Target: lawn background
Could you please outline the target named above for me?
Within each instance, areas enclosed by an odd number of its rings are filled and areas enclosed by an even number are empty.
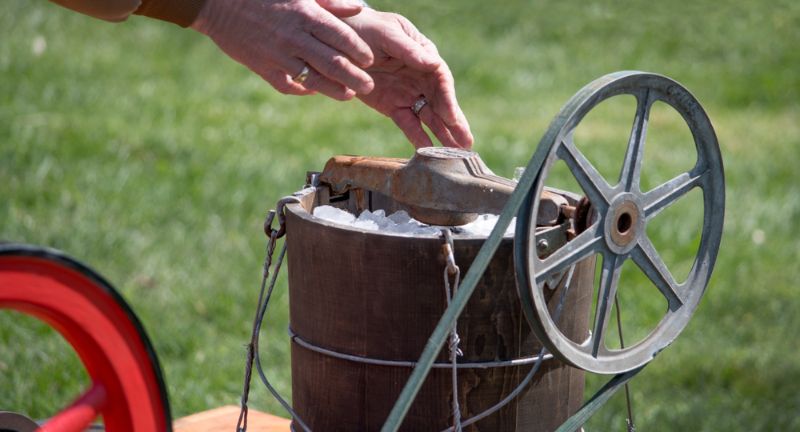
[[[43,0],[5,0],[0,5],[0,239],[54,246],[92,265],[119,288],[146,326],[164,368],[174,417],[238,401],[244,355],[263,256],[262,219],[278,198],[299,188],[306,170],[320,168],[328,157],[340,153],[409,157],[412,149],[391,122],[355,102],[339,103],[320,97],[285,97],[223,55],[204,37],[172,25],[136,17],[123,24],[103,23],[62,9]],[[795,1],[563,1],[557,2],[371,1],[374,8],[404,13],[435,42],[453,70],[460,100],[476,138],[475,148],[498,174],[511,176],[514,167],[526,164],[544,130],[563,103],[588,81],[614,70],[633,69],[660,72],[685,84],[707,109],[719,136],[727,174],[727,209],[723,245],[712,282],[696,316],[681,337],[632,383],[638,430],[795,430],[800,428],[799,280],[800,177],[795,170],[800,157],[800,4]],[[0,320],[0,407],[44,417],[65,404],[86,382],[75,358],[52,331],[19,314],[1,311]],[[286,294],[280,286],[261,351],[280,391],[289,394]],[[588,430],[624,430],[623,398],[617,397],[589,423]],[[260,385],[255,387],[252,406],[279,414],[280,409]],[[589,390],[595,390],[603,378],[590,377]],[[680,223],[663,228],[680,233]]]

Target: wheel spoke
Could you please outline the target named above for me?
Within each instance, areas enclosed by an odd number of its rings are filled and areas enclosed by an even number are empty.
[[[79,397],[68,407],[54,416],[38,430],[45,432],[80,432],[85,431],[88,427],[98,416],[107,398],[105,387],[101,384],[93,382],[93,386]]]
[[[556,272],[560,271],[601,250],[603,245],[599,222],[594,225],[564,245],[542,261],[536,272],[535,280],[537,285],[542,283],[551,275]]]
[[[611,188],[603,177],[576,147],[573,142],[571,136],[562,141],[557,150],[557,155],[565,162],[576,179],[579,185],[587,195],[591,202],[600,212],[604,212],[608,205],[612,194]]]
[[[709,171],[705,170],[701,171],[697,170],[692,171],[681,174],[674,178],[644,194],[644,212],[648,221],[686,194],[695,187],[704,185],[705,178]]]
[[[607,327],[611,309],[613,305],[622,266],[625,260],[624,256],[611,253],[606,253],[603,258],[602,270],[593,330],[591,347],[592,351],[592,356],[596,358],[598,355],[600,347],[604,345],[605,332]]]
[[[661,292],[667,300],[669,309],[675,311],[683,305],[684,301],[680,292],[679,286],[666,266],[652,243],[647,236],[641,236],[639,243],[632,251],[631,255],[633,260]]]
[[[625,157],[621,171],[619,181],[622,184],[625,191],[630,192],[634,186],[638,190],[642,162],[648,122],[651,107],[653,101],[650,95],[650,90],[646,88],[642,93],[637,94],[637,108],[633,126],[631,131]]]

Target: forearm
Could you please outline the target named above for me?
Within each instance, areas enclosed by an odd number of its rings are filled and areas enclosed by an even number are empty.
[[[141,15],[169,22],[185,27],[191,25],[201,10],[206,0],[50,0],[55,3],[72,10],[100,19],[113,22],[125,21],[132,14]]]
[[[194,22],[207,0],[142,0],[141,5],[135,10],[134,14],[146,16],[157,19],[174,23],[183,27],[188,27]]]

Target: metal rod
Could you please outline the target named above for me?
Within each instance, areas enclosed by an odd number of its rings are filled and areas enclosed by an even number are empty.
[[[631,400],[629,388],[629,384],[626,382],[624,386],[626,400],[627,412],[628,416],[626,420],[628,432],[635,432],[635,427],[634,420],[632,410]],[[625,348],[621,321],[621,314],[619,302],[617,294],[615,297],[615,305],[619,338],[620,342],[620,348],[623,349]]]
[[[94,382],[92,387],[75,400],[70,406],[57,414],[38,429],[45,432],[74,432],[83,431],[87,429],[95,418],[100,414],[102,409],[106,404],[108,397],[106,390],[103,384],[98,382]]]
[[[556,432],[573,432],[581,428],[590,417],[606,403],[608,399],[616,393],[621,387],[645,368],[647,364],[633,370],[615,375],[611,380],[607,383],[588,401],[574,414],[557,429]]]

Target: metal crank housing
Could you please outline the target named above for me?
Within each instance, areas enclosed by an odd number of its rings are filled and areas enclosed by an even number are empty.
[[[562,109],[551,124],[537,151],[545,157],[537,167],[533,161],[528,169],[535,169],[535,178],[518,213],[515,241],[515,262],[519,293],[526,316],[537,335],[550,352],[569,364],[594,373],[613,374],[629,371],[646,364],[673,341],[688,324],[709,282],[721,240],[725,202],[723,166],[716,135],[706,113],[692,94],[677,82],[663,76],[644,72],[626,71],[607,75],[592,82],[578,92]],[[634,96],[638,104],[618,182],[610,185],[575,145],[572,134],[584,117],[598,104],[612,97],[625,94]],[[537,252],[536,219],[545,182],[554,162],[563,161],[585,194],[594,216],[578,235],[550,254],[542,257]],[[682,116],[692,134],[697,153],[696,165],[686,172],[678,173],[670,180],[650,190],[640,190],[640,177],[650,109],[655,101],[663,101]],[[622,264],[630,258],[657,288],[652,294],[664,296],[668,306],[664,315],[649,335],[621,349],[607,349],[605,342],[610,313],[615,299]],[[545,281],[567,270],[577,262],[595,255],[603,257],[593,321],[589,340],[573,341],[564,336],[553,319],[545,301]],[[646,225],[664,210],[695,188],[702,189],[703,214],[701,239],[694,262],[686,280],[682,283],[677,282],[647,235]]]

